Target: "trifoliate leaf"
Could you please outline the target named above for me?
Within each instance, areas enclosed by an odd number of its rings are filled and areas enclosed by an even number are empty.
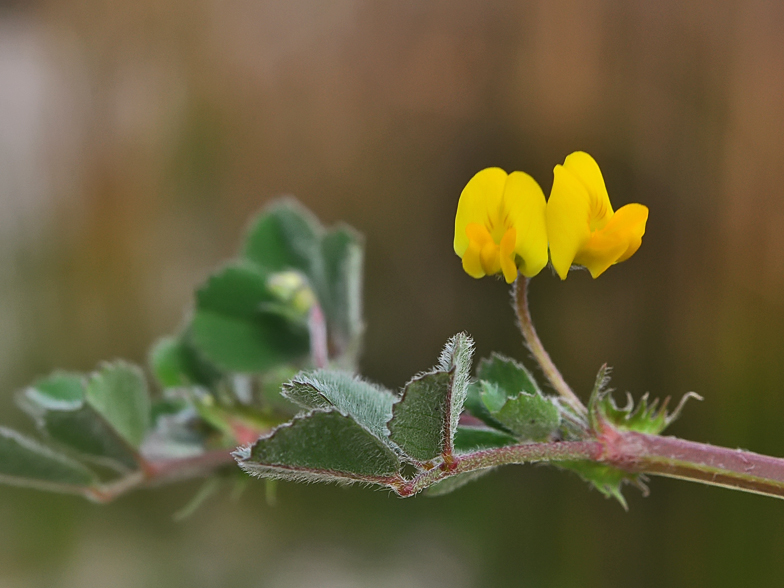
[[[291,421],[274,429],[270,435],[263,437],[251,446],[239,449],[234,454],[241,468],[251,474],[263,477],[276,477],[295,480],[333,481],[347,480],[373,482],[397,473],[401,466],[395,454],[386,444],[360,425],[351,417],[336,411],[316,411],[296,417]]]
[[[297,270],[307,278],[325,316],[331,354],[339,366],[354,368],[364,328],[362,317],[362,270],[364,245],[361,235],[346,225],[340,225],[327,231],[312,214],[294,200],[285,199],[270,206],[251,227],[246,238],[243,256],[267,273]]]

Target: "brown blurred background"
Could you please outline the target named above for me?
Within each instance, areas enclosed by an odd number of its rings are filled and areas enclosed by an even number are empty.
[[[248,217],[275,195],[292,192],[327,223],[345,220],[367,234],[366,339],[363,373],[394,388],[433,363],[445,338],[462,329],[475,335],[480,357],[493,349],[524,358],[503,282],[469,279],[451,249],[453,215],[460,190],[474,172],[491,165],[528,171],[549,191],[553,166],[577,148],[591,152],[602,166],[613,203],[642,202],[651,209],[644,245],[632,259],[594,281],[583,272],[562,283],[545,271],[532,284],[531,305],[541,336],[569,382],[585,396],[601,363],[615,365],[614,384],[621,391],[677,396],[694,389],[706,399],[689,407],[671,432],[693,439],[784,456],[784,4],[767,1],[382,1],[368,0],[57,2],[0,2],[0,406],[3,424],[32,430],[13,405],[13,391],[55,368],[86,370],[116,356],[144,363],[148,344],[178,328],[195,288],[212,267],[235,252]],[[784,505],[775,500],[663,479],[652,479],[649,499],[629,489],[629,514],[573,477],[547,468],[509,467],[443,499],[397,499],[373,490],[281,484],[278,507],[267,507],[260,482],[234,503],[225,491],[182,524],[170,518],[199,488],[196,482],[136,493],[102,508],[77,499],[0,486],[0,587],[272,586],[276,587],[443,586],[447,587],[784,586]]]

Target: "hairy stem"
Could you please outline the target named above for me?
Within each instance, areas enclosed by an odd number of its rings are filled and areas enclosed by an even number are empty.
[[[770,496],[784,498],[784,459],[767,456],[743,450],[726,448],[669,437],[631,432],[613,432],[609,435],[604,435],[604,451],[600,460],[627,471],[671,477]]]
[[[529,279],[523,276],[519,275],[513,286],[514,307],[518,320],[518,324],[526,345],[541,368],[545,376],[553,388],[569,405],[579,415],[587,415],[587,409],[565,381],[563,377],[551,359],[538,337],[532,321],[528,306],[527,295],[527,287]]]
[[[444,464],[419,474],[410,480],[394,477],[382,482],[402,497],[413,496],[435,483],[451,476],[502,465],[538,462],[554,462],[574,460],[583,460],[609,465],[634,474],[659,475],[775,497],[784,498],[784,459],[674,438],[613,429],[606,426],[595,440],[574,442],[531,443],[484,450],[455,456],[451,465]]]
[[[421,473],[410,480],[391,480],[390,487],[402,497],[412,496],[444,478],[463,473],[509,464],[520,464],[544,461],[551,462],[585,459],[596,460],[602,451],[601,443],[593,441],[577,442],[530,443],[478,451],[454,456],[451,464],[446,464]]]

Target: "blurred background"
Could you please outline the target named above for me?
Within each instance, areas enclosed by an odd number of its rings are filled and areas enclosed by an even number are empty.
[[[691,439],[784,456],[784,5],[771,1],[524,1],[234,0],[105,2],[0,2],[0,411],[4,425],[33,430],[13,404],[13,391],[56,368],[90,370],[101,360],[122,357],[144,364],[149,343],[179,327],[197,286],[212,268],[235,252],[249,217],[275,195],[293,193],[328,224],[344,219],[367,235],[366,346],[361,371],[391,387],[401,387],[413,373],[430,367],[447,337],[463,329],[475,336],[480,357],[494,349],[525,359],[503,281],[469,279],[451,248],[454,212],[460,190],[475,172],[490,165],[530,172],[549,193],[553,166],[574,150],[587,150],[601,163],[614,206],[640,201],[651,209],[644,245],[633,258],[594,281],[583,271],[562,282],[545,270],[531,285],[531,307],[541,338],[573,387],[586,397],[598,367],[608,361],[618,390],[666,396],[697,390],[706,401],[689,405],[671,432]],[[402,500],[366,489],[280,484],[278,506],[266,505],[263,485],[255,482],[236,503],[221,493],[184,523],[171,518],[200,487],[197,481],[134,493],[102,508],[77,498],[0,486],[0,587],[205,587],[520,586],[545,587],[775,586],[784,584],[784,506],[776,500],[657,478],[648,499],[628,488],[628,514],[572,475],[541,467],[509,467],[444,498]]]

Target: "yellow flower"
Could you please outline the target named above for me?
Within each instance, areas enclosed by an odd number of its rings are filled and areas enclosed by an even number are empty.
[[[513,283],[519,271],[528,278],[536,275],[547,263],[547,240],[545,224],[545,199],[542,190],[532,177],[522,172],[507,173],[499,168],[488,168],[477,173],[467,184],[460,196],[455,222],[454,250],[462,259],[464,271],[475,278],[502,273],[507,283]]]
[[[555,166],[553,185],[546,209],[546,220],[551,262],[561,279],[565,279],[571,264],[586,266],[594,279],[602,274],[608,267],[631,257],[640,247],[648,216],[648,208],[640,204],[627,204],[614,213],[609,198],[599,166],[589,154],[579,151],[568,156],[562,165]]]

